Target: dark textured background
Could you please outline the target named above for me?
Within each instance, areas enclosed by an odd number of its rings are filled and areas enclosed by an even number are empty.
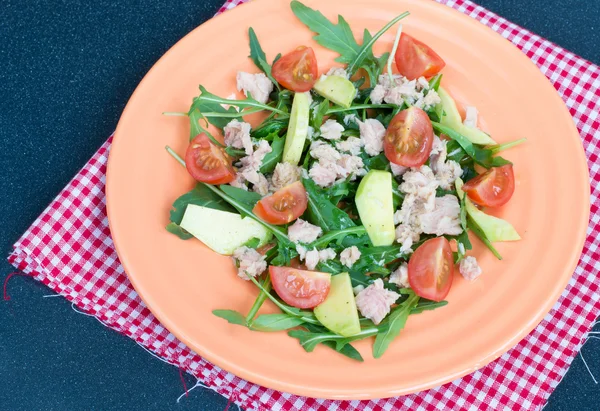
[[[113,131],[123,108],[137,84],[157,59],[176,41],[214,14],[224,0],[159,0],[150,2],[99,0],[92,2],[80,0],[1,0],[0,8],[0,210],[3,222],[0,243],[0,254],[7,255],[11,245]],[[41,298],[50,291],[31,279],[16,277],[9,284],[10,302],[0,302],[0,410],[184,410],[223,411],[228,401],[211,391],[198,389],[178,404],[174,401],[183,391],[177,369],[153,358],[131,340],[105,328],[92,318],[74,313],[64,298]],[[480,0],[480,4],[596,63],[600,63],[600,1]],[[594,384],[579,355],[551,399],[546,411],[573,409],[597,411],[600,407],[600,387]],[[600,378],[600,342],[593,340],[582,350],[590,366]],[[0,280],[12,269],[3,260],[0,264]],[[186,376],[188,387],[195,383],[190,376]]]

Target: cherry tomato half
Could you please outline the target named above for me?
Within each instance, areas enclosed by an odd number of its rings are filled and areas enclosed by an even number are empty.
[[[447,239],[443,237],[438,237],[426,241],[414,251],[410,259],[408,265],[408,278],[411,287],[418,296],[435,301],[441,301],[446,297],[451,287],[453,278],[454,266],[452,251],[449,243]]]
[[[204,134],[198,134],[190,143],[187,149],[185,157],[186,168],[191,176],[198,181],[210,184],[225,184],[235,180],[235,172],[230,158],[224,150],[216,145]]]
[[[503,166],[490,168],[490,169],[465,183],[462,188],[473,202],[481,206],[488,207],[496,207],[501,206],[507,203],[514,193],[515,187],[513,168],[511,163]]]
[[[255,205],[253,212],[264,221],[271,224],[279,225],[288,223],[296,219],[303,214],[307,207],[308,200],[306,191],[300,180],[280,189],[273,194],[262,199]]]
[[[275,291],[284,302],[294,307],[304,309],[313,308],[322,303],[329,293],[331,281],[331,275],[326,273],[301,270],[291,267],[270,266],[269,271],[272,285]]]
[[[426,162],[430,154],[434,137],[432,125],[428,115],[421,109],[413,106],[397,114],[392,120],[389,125],[384,138],[384,148],[385,154],[389,161],[395,164],[407,167],[419,167]]]
[[[396,65],[399,73],[411,80],[415,79],[422,76],[427,77],[432,77],[442,70],[445,65],[444,60],[434,51],[428,46],[422,42],[404,33],[401,36],[395,57]]]
[[[304,92],[309,91],[317,80],[318,72],[317,60],[312,48],[301,46],[295,50],[283,56],[273,64],[272,71],[272,75],[281,85],[290,90],[297,92]]]

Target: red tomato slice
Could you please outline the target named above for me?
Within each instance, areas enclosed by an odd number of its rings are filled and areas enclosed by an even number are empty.
[[[269,271],[272,285],[276,292],[283,301],[291,306],[303,309],[313,308],[322,303],[329,293],[331,281],[331,275],[326,273],[301,270],[291,267],[270,266]]]
[[[393,118],[388,127],[384,140],[384,148],[385,154],[389,161],[398,165],[409,167],[419,167],[426,162],[430,154],[434,137],[432,125],[428,115],[421,109],[414,106],[402,111]]]
[[[513,169],[512,165],[508,164],[500,167],[494,167],[481,174],[465,183],[462,188],[473,202],[481,206],[488,207],[496,207],[501,206],[507,203],[514,193],[515,185]]]
[[[272,75],[281,85],[290,90],[297,92],[305,92],[310,90],[316,81],[318,76],[318,69],[316,57],[312,48],[301,46],[295,50],[285,55],[273,64],[272,71]]]
[[[435,301],[441,301],[447,296],[452,284],[454,268],[453,257],[451,247],[447,239],[443,237],[438,237],[426,241],[415,250],[408,263],[408,278],[411,287],[418,296]]]
[[[444,60],[434,51],[428,46],[422,42],[404,33],[401,36],[395,57],[396,65],[399,73],[411,80],[415,79],[422,76],[427,77],[432,77],[442,70],[445,65]]]
[[[264,221],[268,223],[277,225],[286,224],[296,219],[303,214],[307,207],[308,200],[306,191],[300,180],[282,188],[273,194],[262,199],[255,205],[253,212]]]
[[[185,157],[186,167],[191,176],[198,181],[210,184],[225,184],[235,180],[235,169],[233,168],[231,159],[224,150],[216,145],[204,134],[198,134],[190,143],[187,149]]]

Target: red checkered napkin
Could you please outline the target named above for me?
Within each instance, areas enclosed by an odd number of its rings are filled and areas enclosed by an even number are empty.
[[[104,189],[107,157],[111,142],[110,138],[49,206],[15,245],[9,260],[16,268],[32,275],[110,327],[132,338],[169,362],[198,377],[200,381],[247,409],[268,410],[328,410],[473,409],[540,409],[559,382],[579,349],[593,322],[600,312],[600,255],[597,238],[600,234],[600,115],[600,68],[466,0],[437,0],[480,21],[511,41],[529,57],[552,82],[565,101],[581,135],[591,173],[591,219],[582,255],[574,274],[559,300],[538,326],[514,348],[481,370],[446,385],[404,397],[369,401],[335,401],[305,398],[271,390],[243,380],[209,363],[193,352],[162,326],[143,303],[131,285],[120,264],[111,239],[106,214]],[[218,12],[233,8],[246,0],[229,0]]]

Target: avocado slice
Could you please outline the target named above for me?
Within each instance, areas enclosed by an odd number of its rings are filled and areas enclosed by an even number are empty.
[[[344,77],[335,75],[331,75],[329,76],[323,76],[314,84],[313,88],[318,94],[340,106],[347,108],[350,106],[356,94],[356,90],[353,83]]]
[[[390,172],[378,170],[371,170],[362,180],[359,185],[355,199],[357,209],[362,222],[366,229],[370,239],[374,246],[382,246],[394,244],[395,236],[395,230],[393,218],[394,213],[392,187],[392,175]]]
[[[314,313],[317,319],[328,329],[342,336],[347,337],[357,334],[361,331],[358,313],[351,283],[350,277],[348,273],[342,273],[331,277],[331,283],[330,290],[325,300],[321,304],[314,308]]]
[[[490,242],[513,241],[521,240],[521,237],[511,224],[505,220],[489,215],[478,209],[474,204],[462,190],[463,181],[459,178],[455,183],[459,198],[464,199],[466,212],[480,228]]]
[[[296,166],[300,160],[308,132],[309,117],[310,97],[308,92],[306,93],[295,93],[292,105],[289,124],[282,157],[283,162],[289,163]]]
[[[213,250],[221,254],[230,255],[238,248],[255,238],[259,240],[259,246],[266,244],[272,237],[272,233],[259,223],[247,217],[243,218],[238,214],[192,204],[188,204],[182,220],[180,226]]]
[[[440,86],[437,92],[442,102],[435,108],[440,118],[440,123],[443,125],[451,128],[464,136],[473,143],[484,145],[491,145],[496,143],[489,135],[475,127],[470,127],[463,124],[461,117],[455,102],[449,94]]]

